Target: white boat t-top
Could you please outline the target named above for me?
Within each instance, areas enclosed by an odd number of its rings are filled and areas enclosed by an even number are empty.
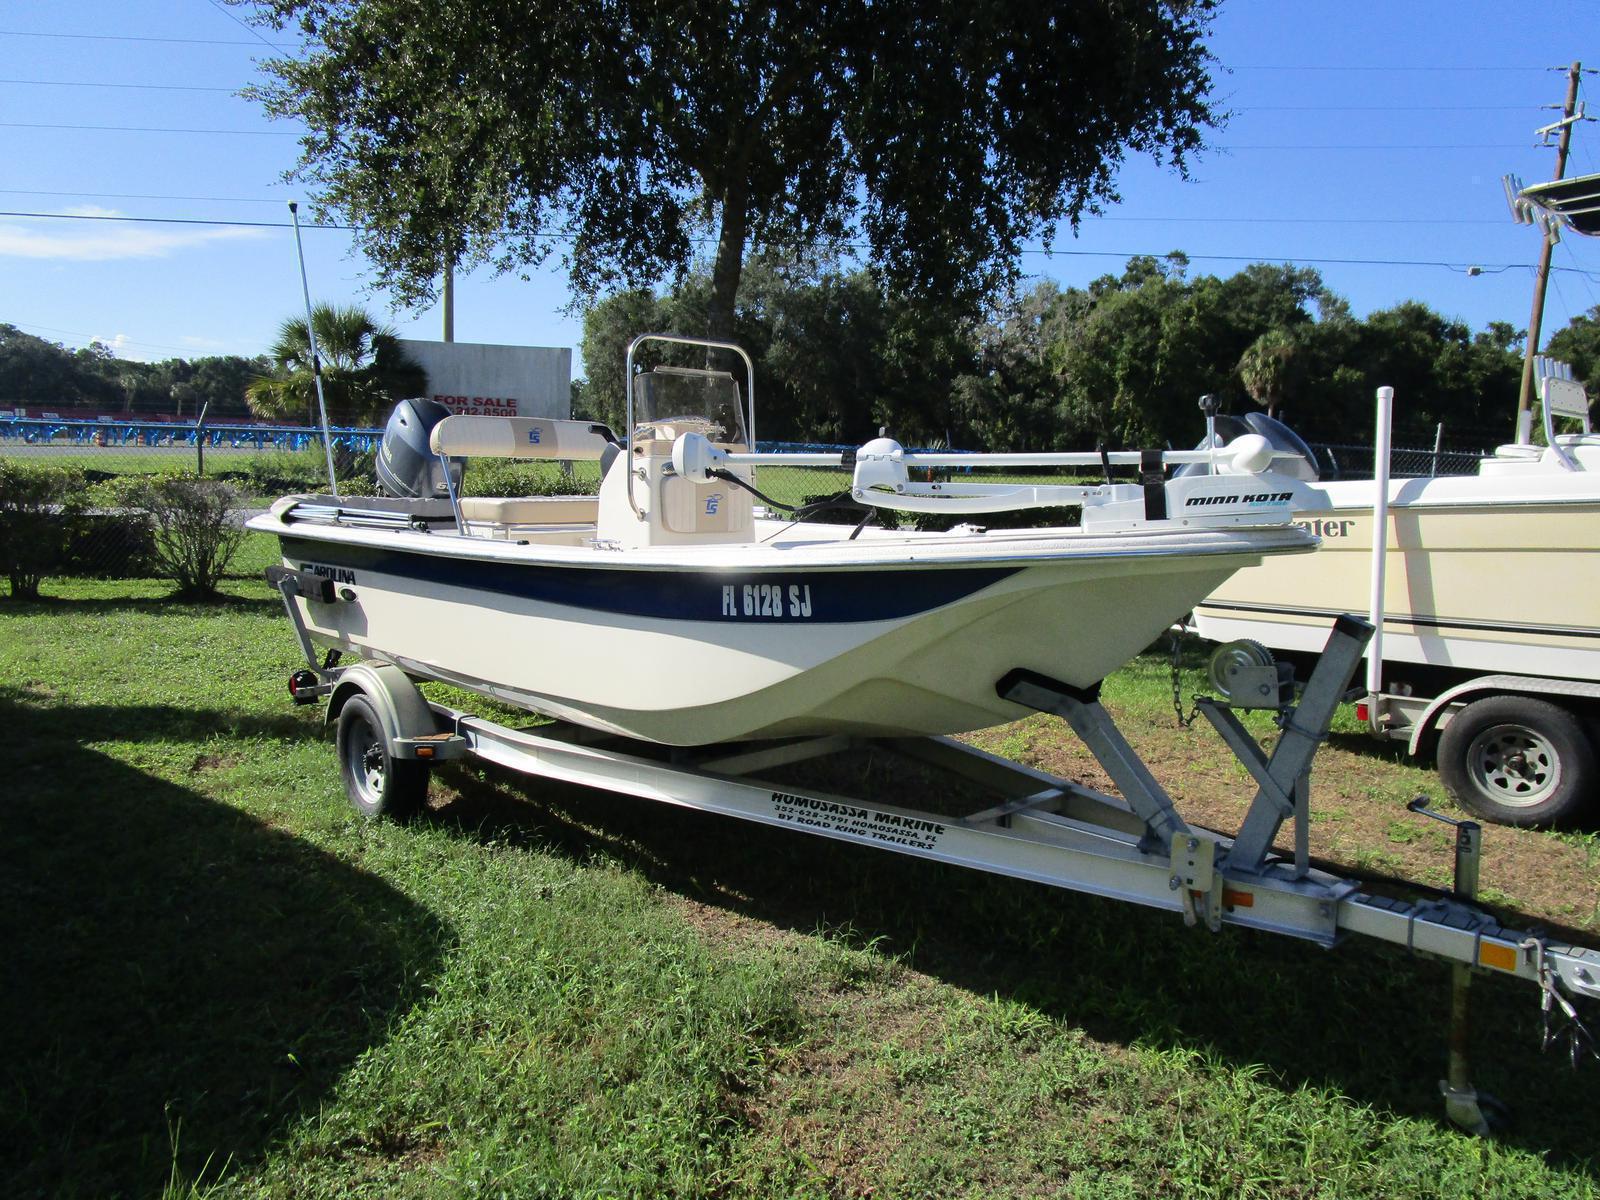
[[[249,526],[279,536],[295,612],[311,641],[586,726],[654,742],[685,746],[808,734],[945,734],[1006,722],[1027,711],[996,693],[996,681],[1017,668],[1091,690],[1241,567],[1315,546],[1315,537],[1291,523],[1287,492],[1272,480],[1273,449],[1257,436],[1205,451],[997,455],[913,452],[884,437],[845,453],[754,452],[754,372],[746,355],[744,390],[729,372],[667,367],[635,371],[635,351],[653,341],[744,353],[726,344],[669,335],[643,335],[628,348],[628,444],[591,421],[449,415],[427,427],[427,453],[410,465],[423,482],[410,497],[287,496]],[[966,514],[1069,505],[1082,514],[1076,526],[1004,530],[967,522],[945,532],[779,519],[759,489],[759,473],[781,465],[851,470],[846,503],[865,517],[893,511]],[[461,494],[464,461],[483,456],[597,461],[603,472],[598,496],[473,497]],[[380,477],[406,473],[406,440],[421,436],[416,401],[396,413],[379,458]],[[1101,472],[1099,482],[1014,482],[1023,468]],[[1169,480],[1165,465],[1204,461],[1215,473]],[[1137,468],[1139,482],[1110,483],[1115,466]],[[1013,471],[1013,481],[980,481],[975,470]]]

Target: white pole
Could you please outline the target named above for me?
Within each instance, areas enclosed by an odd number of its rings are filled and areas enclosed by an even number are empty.
[[[311,303],[297,213],[297,203],[291,200],[288,205],[293,224],[305,303],[307,328],[311,352],[315,386],[324,441],[325,457],[331,495],[337,498],[338,492],[333,459],[331,451],[331,435],[325,403],[319,354],[314,329]]]
[[[1368,647],[1367,687],[1369,706],[1369,723],[1376,733],[1379,719],[1378,700],[1382,685],[1382,658],[1388,513],[1392,410],[1394,391],[1393,387],[1380,387],[1377,392],[1374,468],[1374,495],[1372,539],[1370,617],[1374,632]]]

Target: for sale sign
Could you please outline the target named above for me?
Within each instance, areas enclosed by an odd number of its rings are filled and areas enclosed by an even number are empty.
[[[414,340],[404,339],[399,344],[425,371],[428,378],[428,396],[460,414],[535,417],[566,419],[571,413],[571,349]]]

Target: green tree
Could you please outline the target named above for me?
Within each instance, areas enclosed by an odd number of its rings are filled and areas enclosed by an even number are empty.
[[[1277,417],[1280,405],[1296,380],[1299,364],[1299,347],[1294,335],[1282,329],[1270,329],[1253,341],[1239,361],[1238,370],[1245,389],[1252,400],[1265,408],[1269,417]]]
[[[625,417],[626,396],[624,374],[627,344],[639,333],[676,330],[669,300],[663,300],[647,289],[630,289],[615,294],[584,312],[581,351],[586,373],[582,394],[584,413],[626,436]],[[644,365],[655,365],[656,359],[645,359]]]
[[[193,417],[206,407],[210,417],[245,415],[249,413],[247,398],[248,388],[253,379],[270,371],[270,362],[264,357],[246,358],[238,356],[208,356],[191,361],[192,370],[184,382],[189,390],[189,404],[186,411]]]
[[[0,402],[3,406],[64,403],[63,397],[73,385],[74,374],[72,356],[60,346],[20,330],[14,325],[0,323]]]
[[[429,298],[445,263],[525,270],[561,248],[580,298],[684,275],[704,237],[713,247],[704,327],[716,338],[731,335],[742,267],[749,249],[860,240],[888,295],[935,299],[975,313],[1014,277],[1020,244],[1115,198],[1114,176],[1130,149],[1182,170],[1215,119],[1204,40],[1215,0],[1079,0],[1071,5],[823,0],[802,4],[645,0],[580,5],[537,0],[510,9],[473,0],[252,0],[267,24],[296,27],[313,48],[302,58],[269,59],[259,96],[269,113],[305,122],[298,177],[311,185],[321,209],[347,219],[385,284],[409,302]]]
[[[1187,257],[1175,252],[1160,260],[1147,256],[1130,259],[1121,277],[1107,276],[1063,295],[1062,314],[1044,354],[1058,385],[1061,436],[1068,441],[1094,440],[1111,445],[1160,445],[1170,440],[1191,445],[1200,435],[1195,401],[1204,393],[1238,396],[1237,365],[1249,346],[1270,328],[1299,328],[1312,323],[1311,307],[1320,306],[1326,293],[1315,270],[1256,264],[1225,280],[1209,275],[1190,278]]]
[[[1600,304],[1585,313],[1576,316],[1563,328],[1550,337],[1546,345],[1545,353],[1572,366],[1575,376],[1584,382],[1592,395],[1600,391]]]
[[[1059,387],[1047,362],[1047,350],[1074,320],[1074,304],[1083,302],[1083,292],[1063,293],[1055,283],[1046,280],[1021,296],[994,320],[976,330],[976,360],[972,372],[958,375],[952,383],[952,404],[955,414],[952,444],[998,451],[1034,450],[1055,447],[1060,441]]]
[[[316,305],[312,313],[329,422],[336,425],[378,424],[397,400],[426,392],[426,374],[404,354],[392,329],[380,326],[360,308]],[[310,336],[305,319],[297,317],[285,320],[269,353],[273,373],[258,376],[248,384],[247,397],[251,410],[259,417],[277,420],[304,419],[307,424],[317,424],[317,403]]]
[[[838,262],[817,255],[795,260],[758,254],[743,274],[735,315],[735,340],[753,356],[758,381],[756,433],[762,439],[860,444],[887,424],[900,439],[917,443],[946,438],[960,423],[951,380],[975,368],[972,326],[944,307],[890,300],[874,272],[862,268],[846,271]],[[708,270],[689,274],[679,286],[660,296],[646,289],[620,292],[586,310],[583,357],[588,376],[583,388],[585,411],[622,429],[624,351],[629,340],[642,330],[702,329],[713,286]],[[645,346],[638,362],[647,368],[661,361],[703,366],[702,352]]]

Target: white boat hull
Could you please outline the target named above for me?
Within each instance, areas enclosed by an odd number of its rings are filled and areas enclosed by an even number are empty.
[[[280,534],[286,566],[330,576],[347,598],[328,603],[296,600],[316,641],[397,664],[418,677],[449,681],[526,708],[628,736],[678,746],[820,733],[944,734],[984,727],[1026,715],[996,695],[996,682],[1013,668],[1026,668],[1078,688],[1093,688],[1237,570],[1272,554],[1311,548],[1311,539],[1292,527],[1094,535],[1068,530],[953,537],[903,535],[843,544],[834,534],[815,542],[609,553],[588,547],[521,546],[435,535],[284,524],[269,516],[251,524]]]
[[[1586,680],[1600,679],[1600,485],[1584,473],[1499,478],[1463,477],[1397,481],[1391,485],[1385,572],[1383,659],[1474,672],[1503,672]],[[1317,555],[1293,563],[1268,561],[1232,576],[1195,610],[1195,624],[1202,636],[1218,642],[1249,637],[1277,650],[1318,651],[1331,615],[1369,613],[1374,486],[1369,480],[1296,486],[1295,520],[1323,540]]]

